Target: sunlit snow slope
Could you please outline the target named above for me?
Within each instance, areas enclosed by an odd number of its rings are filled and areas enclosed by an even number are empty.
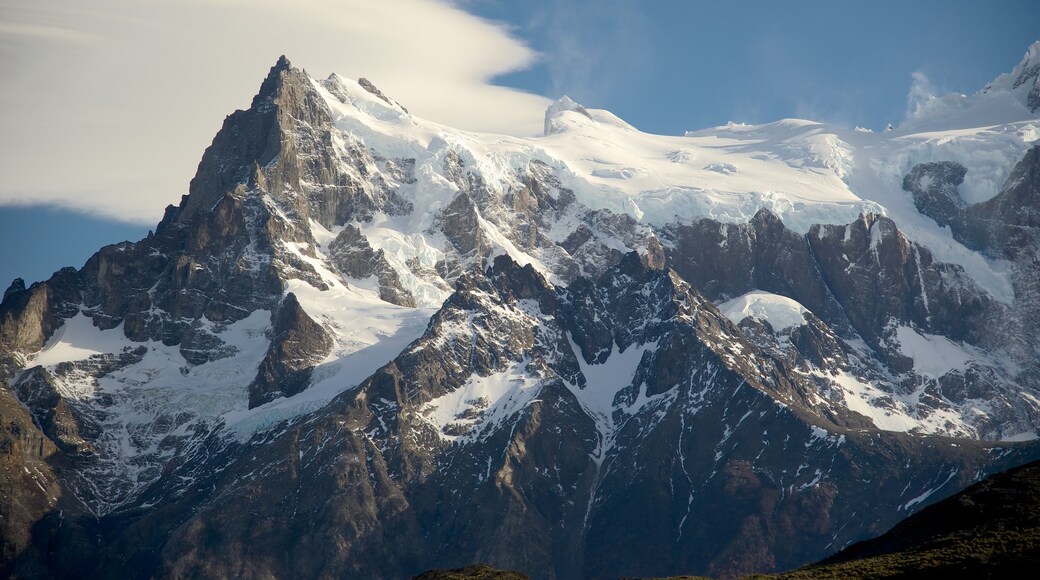
[[[432,225],[433,215],[449,203],[455,189],[438,174],[445,155],[454,151],[495,186],[507,188],[517,172],[534,159],[546,163],[586,207],[628,214],[642,222],[659,226],[678,221],[707,217],[726,222],[746,222],[762,207],[774,212],[792,230],[804,234],[812,224],[847,224],[865,211],[890,216],[910,239],[926,246],[941,260],[962,266],[989,294],[1006,303],[1014,297],[1002,265],[985,260],[953,239],[950,232],[916,210],[911,195],[902,189],[903,177],[917,164],[935,161],[955,161],[969,170],[959,191],[970,204],[985,201],[997,193],[1017,160],[1040,138],[1040,121],[1010,80],[1038,59],[1035,44],[1023,63],[974,96],[955,95],[930,100],[900,126],[884,133],[850,129],[800,119],[787,119],[764,125],[733,124],[672,136],[644,134],[607,111],[587,109],[565,97],[548,109],[545,136],[529,139],[463,132],[417,118],[338,75],[316,85],[334,112],[337,125],[345,134],[359,138],[379,156],[416,158],[418,182],[411,186],[417,210],[405,219],[375,220],[367,233],[374,246],[384,246],[400,261],[414,256],[427,260],[440,253],[436,243],[417,238]],[[525,262],[538,260],[503,242],[503,250]],[[540,269],[551,275],[557,273],[543,265]]]

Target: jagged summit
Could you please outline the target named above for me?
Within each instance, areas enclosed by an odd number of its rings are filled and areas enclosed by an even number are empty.
[[[281,55],[270,69],[267,75],[262,83],[258,92],[254,97],[251,104],[251,108],[256,109],[271,105],[272,101],[276,96],[283,81],[283,75],[294,70],[289,60],[285,55]]]
[[[188,198],[178,218],[181,222],[194,218],[199,211],[209,210],[225,195],[237,190],[240,194],[249,189],[263,188],[280,197],[287,191],[301,191],[300,179],[307,177],[308,169],[300,165],[297,155],[299,138],[317,138],[305,132],[300,135],[295,129],[302,124],[317,126],[329,124],[328,112],[312,87],[310,80],[301,70],[294,68],[283,55],[270,70],[253,99],[249,109],[236,111],[225,119],[222,127],[205,153],[190,184]]]

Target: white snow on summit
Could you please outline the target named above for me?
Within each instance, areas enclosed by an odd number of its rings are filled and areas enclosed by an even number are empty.
[[[810,311],[796,301],[787,297],[762,291],[753,291],[718,305],[719,311],[736,324],[749,317],[764,322],[768,322],[775,332],[779,332],[806,324],[804,314]]]
[[[791,118],[764,125],[729,124],[672,137],[642,133],[607,111],[587,108],[564,96],[547,109],[543,137],[525,138],[465,132],[420,119],[370,93],[355,82],[335,76],[315,84],[328,103],[344,138],[358,138],[379,157],[416,159],[416,182],[399,192],[417,208],[409,218],[380,219],[365,233],[374,247],[390,247],[396,263],[415,258],[425,262],[441,251],[436,240],[418,239],[429,229],[431,216],[450,202],[458,188],[443,175],[443,157],[450,151],[484,176],[490,187],[505,190],[533,160],[547,164],[578,201],[591,209],[608,209],[656,225],[707,218],[733,223],[748,221],[761,207],[771,210],[792,230],[804,234],[812,224],[847,224],[866,212],[890,216],[910,239],[931,249],[938,259],[961,266],[993,297],[1009,304],[1014,298],[1002,264],[988,261],[954,240],[950,232],[916,210],[911,195],[902,189],[902,179],[916,163],[953,160],[968,169],[959,193],[971,204],[996,196],[1014,165],[1040,137],[1040,120],[1024,106],[1016,90],[1005,89],[1037,60],[1040,44],[1035,44],[1020,66],[971,98],[960,95],[931,99],[916,114],[893,131],[874,133]],[[539,264],[537,257],[510,250],[524,261]]]

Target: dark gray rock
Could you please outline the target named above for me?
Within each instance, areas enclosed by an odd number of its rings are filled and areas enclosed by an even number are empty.
[[[0,491],[0,554],[0,575],[10,578],[17,562],[33,562],[18,566],[19,571],[26,576],[44,577],[49,573],[45,561],[47,550],[34,535],[34,524],[43,519],[58,506],[63,488],[50,462],[60,459],[61,451],[42,431],[28,410],[21,403],[5,382],[0,381]]]
[[[3,296],[3,300],[6,300],[10,295],[15,293],[25,291],[25,281],[21,278],[15,278],[10,285],[7,290],[6,289]]]
[[[847,226],[813,226],[804,237],[789,231],[772,215],[762,211],[748,224],[721,224],[708,219],[675,225],[661,231],[670,265],[718,302],[758,289],[793,298],[809,309],[843,344],[866,343],[869,353],[854,352],[840,345],[837,351],[820,335],[822,342],[800,340],[809,329],[803,329],[776,345],[772,333],[749,324],[745,328],[758,344],[803,369],[843,369],[900,398],[922,389],[925,394],[917,399],[925,410],[972,404],[968,392],[985,393],[990,415],[976,417],[973,427],[981,438],[998,438],[1009,429],[1030,430],[1038,418],[1032,409],[1015,403],[1022,388],[1037,389],[1035,337],[1024,331],[1024,321],[1037,320],[1037,293],[1028,281],[1038,269],[1018,266],[1014,271],[1016,302],[1010,306],[999,302],[975,284],[959,267],[937,261],[928,250],[909,241],[888,218],[867,215]],[[1017,371],[978,367],[954,371],[941,378],[919,376],[901,350],[894,329],[902,325],[991,351],[1007,353],[1019,366]],[[822,382],[820,388],[841,400],[840,392]],[[961,385],[968,380],[974,387],[944,389],[942,384]],[[874,402],[881,407],[891,404],[879,398]],[[815,366],[824,354],[827,365]]]
[[[1040,220],[1040,147],[1033,147],[1013,169],[1000,192],[987,201],[963,207],[948,224],[956,240],[990,258],[1008,261],[1011,265],[1010,277],[1015,293],[1015,302],[1006,308],[995,308],[979,303],[979,314],[971,317],[972,321],[990,317],[992,321],[988,332],[979,332],[987,338],[982,342],[989,348],[997,347],[1008,352],[1023,370],[1010,381],[1036,388],[1034,377],[1038,376],[1037,354],[1040,350],[1040,343],[1034,330],[1040,322]],[[928,171],[917,166],[911,174]],[[955,382],[964,381],[966,377],[951,378]]]
[[[807,239],[787,229],[775,215],[763,209],[747,224],[725,224],[709,219],[697,220],[687,224],[675,224],[665,229],[661,235],[667,242],[669,265],[688,281],[716,302],[742,295],[756,289],[787,296],[799,302],[833,327],[845,333],[851,326],[851,321],[828,287]]]
[[[33,419],[50,441],[54,442],[63,452],[73,455],[80,454],[97,453],[92,445],[81,436],[82,419],[75,411],[72,406],[61,397],[53,376],[41,367],[37,366],[30,370],[13,387],[19,398],[31,412]]]
[[[992,318],[1003,314],[1003,307],[975,284],[959,267],[936,261],[929,250],[909,241],[889,218],[868,215],[848,226],[813,226],[806,236],[816,263],[829,289],[858,333],[873,347],[880,347],[886,334],[884,328],[891,322],[912,324],[926,331],[973,344],[982,342]],[[891,362],[898,364],[893,356]]]
[[[964,209],[967,205],[959,195],[957,188],[963,181],[967,170],[959,164],[949,161],[918,164],[903,179],[903,189],[912,194],[916,208],[923,214],[933,218],[941,226],[959,225],[963,220]]]
[[[961,228],[966,245],[987,253],[992,256],[1012,260],[1029,260],[1036,256],[1040,242],[1040,146],[1035,146],[1027,152],[1023,159],[1013,169],[1000,193],[991,199],[967,208],[964,222]]]
[[[1001,191],[989,200],[968,206],[957,196],[956,187],[962,182],[966,171],[963,167],[951,162],[920,164],[914,167],[904,180],[904,189],[913,193],[918,209],[942,225],[950,227],[956,239],[968,247],[994,258],[1014,261],[1034,256],[1040,236],[1037,231],[1040,227],[1040,147],[1033,147],[1013,169]],[[921,187],[922,178],[931,181],[926,189]]]
[[[365,279],[373,276],[377,277],[380,299],[402,306],[415,307],[416,303],[410,292],[403,287],[399,275],[386,259],[383,250],[375,251],[357,227],[348,224],[329,245],[328,256],[339,271],[347,276],[358,279]]]
[[[908,241],[889,218],[868,215],[847,226],[815,225],[802,237],[790,231],[772,214],[762,209],[749,224],[725,224],[703,219],[687,225],[676,225],[664,230],[670,266],[717,302],[758,289],[793,298],[846,338],[860,336],[872,347],[881,348],[889,321],[916,325],[927,331],[978,344],[988,331],[990,317],[1004,315],[1003,307],[975,285],[959,267],[935,261],[929,250]]]
[[[73,316],[78,312],[80,282],[74,268],[65,268],[54,274],[49,281],[34,284],[25,290],[9,294],[0,305],[0,347],[14,351],[33,352],[41,349],[51,334],[63,323],[64,319]]]
[[[332,337],[327,330],[310,318],[300,305],[295,295],[290,292],[285,297],[272,317],[272,341],[267,353],[261,363],[256,377],[249,387],[249,407],[253,408],[282,396],[292,396],[304,390],[308,385],[314,366],[327,356],[333,345]]]
[[[1030,111],[1034,113],[1040,108],[1040,62],[1034,62],[1032,63],[1027,61],[1013,83],[1013,88],[1018,89],[1021,85],[1032,86],[1026,96],[1026,100],[1025,104]]]

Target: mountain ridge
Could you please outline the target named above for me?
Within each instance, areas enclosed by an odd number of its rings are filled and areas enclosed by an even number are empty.
[[[1037,338],[1027,331],[1040,312],[1035,292],[1037,181],[1027,146],[1035,118],[937,145],[925,137],[842,136],[804,122],[719,129],[718,135],[666,138],[642,134],[605,112],[558,113],[551,135],[530,141],[457,132],[416,118],[371,85],[336,77],[315,81],[281,57],[247,110],[230,114],[203,158],[189,192],[145,240],[102,248],[81,270],[65,269],[44,283],[12,285],[0,306],[0,367],[9,454],[3,477],[35,472],[42,496],[25,484],[0,513],[33,532],[4,547],[3,570],[170,576],[359,574],[394,577],[484,560],[546,578],[702,572],[726,576],[794,567],[888,527],[904,515],[987,474],[1037,457],[1040,404]],[[946,196],[975,195],[998,175],[1008,176],[982,205],[1002,263],[925,216]],[[938,189],[929,157],[948,153],[965,172]],[[719,311],[723,302],[751,298],[788,304],[785,310]],[[974,142],[994,143],[1013,168],[974,154]],[[892,179],[871,163],[900,157],[904,174]],[[870,200],[851,191],[865,182],[890,188]],[[993,216],[1025,216],[1011,237]],[[747,189],[768,175],[777,176],[775,192]],[[840,220],[857,207],[879,209]]]

